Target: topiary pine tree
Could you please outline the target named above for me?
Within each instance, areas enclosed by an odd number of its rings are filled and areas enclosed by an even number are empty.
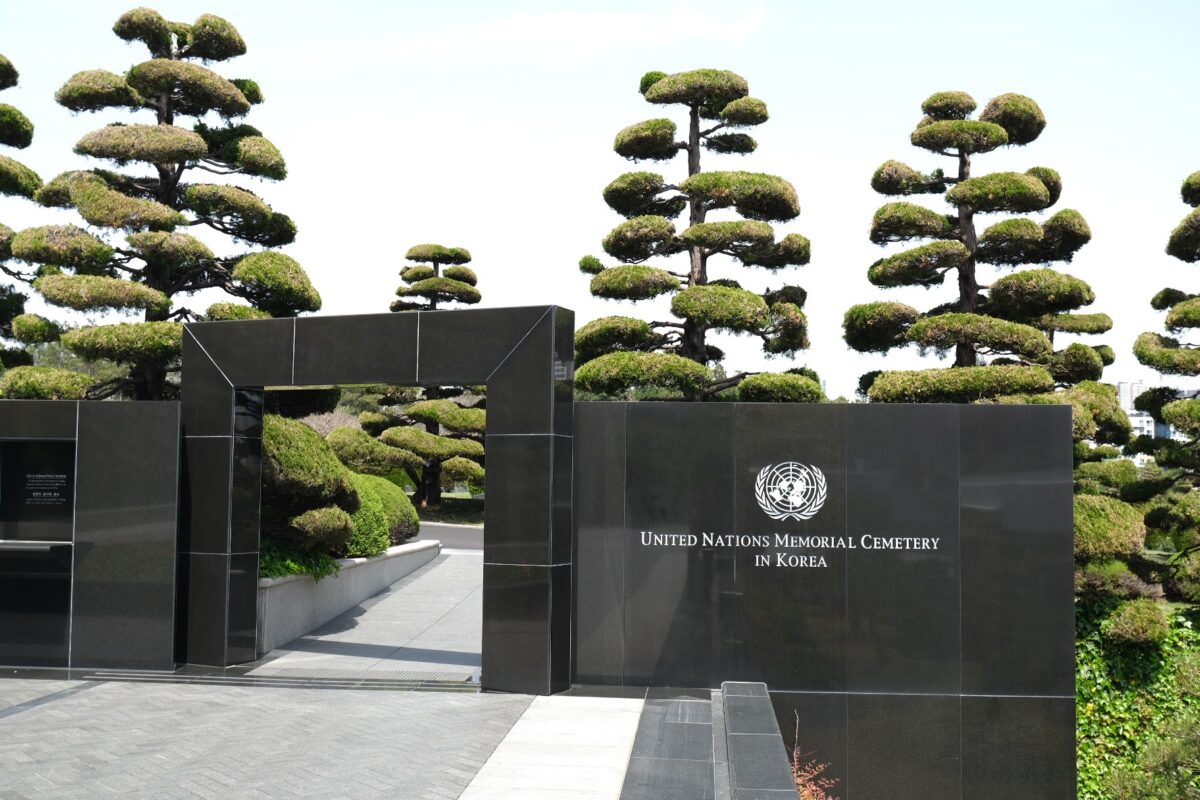
[[[471,305],[478,303],[482,297],[476,287],[477,277],[473,270],[463,265],[471,262],[471,255],[466,249],[432,244],[420,244],[410,248],[405,255],[406,260],[420,262],[402,269],[401,276],[405,283],[395,291],[401,299],[392,302],[391,311],[437,310],[439,303],[453,302]]]
[[[56,93],[57,103],[74,112],[98,112],[119,109],[153,116],[153,122],[113,123],[87,134],[74,146],[77,154],[139,168],[130,174],[102,168],[64,172],[34,194],[44,206],[75,209],[92,230],[72,225],[53,225],[22,230],[11,239],[11,255],[33,266],[28,278],[47,303],[79,311],[141,314],[143,322],[101,325],[63,332],[61,342],[69,350],[87,359],[108,359],[129,366],[129,375],[92,389],[93,397],[120,393],[143,399],[171,397],[179,388],[167,380],[180,355],[183,320],[289,316],[320,308],[320,298],[297,261],[273,249],[294,241],[296,225],[249,190],[224,183],[190,182],[199,173],[281,180],[286,177],[285,161],[275,146],[250,125],[233,123],[264,100],[258,84],[250,79],[227,79],[198,62],[219,62],[244,54],[247,45],[228,21],[206,13],[191,24],[167,21],[156,11],[140,7],[121,16],[112,29],[123,40],[142,43],[152,56],[121,75],[99,69],[75,73]],[[214,287],[250,304],[216,303],[201,314],[176,303],[179,297]],[[215,255],[208,245],[183,230],[202,225],[251,248],[226,256]],[[195,120],[190,130],[178,124],[186,119]]]
[[[687,114],[687,133],[679,141],[675,122],[663,117],[633,124],[616,134],[614,150],[626,159],[664,161],[686,154],[687,178],[674,184],[658,173],[641,171],[621,174],[603,190],[606,203],[626,219],[603,239],[603,250],[622,264],[606,268],[596,256],[585,256],[578,266],[591,276],[591,294],[605,299],[639,301],[670,294],[673,320],[649,322],[628,316],[608,316],[582,326],[576,336],[576,387],[608,396],[648,387],[697,401],[742,383],[748,395],[810,401],[822,399],[821,388],[806,375],[789,374],[758,378],[743,384],[748,373],[716,378],[708,365],[722,360],[725,354],[710,341],[709,333],[726,332],[758,336],[767,355],[790,355],[809,346],[806,317],[801,310],[807,295],[801,287],[787,284],[761,294],[745,289],[733,278],[712,278],[713,256],[725,256],[740,264],[774,271],[810,262],[810,242],[794,233],[777,240],[770,223],[797,218],[801,210],[793,185],[778,176],[740,171],[700,171],[703,152],[749,155],[758,145],[743,129],[767,122],[767,104],[750,96],[746,80],[729,71],[705,69],[671,74],[649,72],[640,80],[640,92],[650,104],[684,106]],[[674,271],[645,264],[652,259],[686,254],[686,266]],[[730,210],[742,218],[709,220],[709,213]],[[687,211],[686,227],[679,233],[673,220]]]
[[[31,198],[42,185],[40,177],[25,165],[6,155],[0,154],[0,195]],[[21,111],[11,105],[0,103],[0,146],[23,149],[32,144],[34,125]],[[27,296],[10,285],[2,285],[0,289],[0,338],[14,339],[14,322],[19,328]],[[19,280],[22,276],[18,270],[9,266],[14,231],[0,222],[0,269],[8,276]],[[32,364],[32,357],[22,347],[0,347],[0,365],[7,369]],[[0,53],[0,91],[15,87],[18,83],[19,73],[8,58]]]
[[[1135,408],[1150,414],[1157,422],[1171,424],[1187,437],[1186,441],[1140,436],[1129,445],[1128,451],[1153,455],[1157,464],[1166,470],[1158,485],[1147,484],[1140,487],[1152,503],[1145,520],[1161,546],[1174,552],[1170,559],[1171,579],[1169,583],[1182,598],[1200,604],[1200,490],[1200,391],[1158,386],[1135,399]],[[1139,362],[1164,375],[1193,377],[1200,374],[1200,346],[1174,337],[1146,331],[1134,343],[1134,353]],[[1189,264],[1200,262],[1200,172],[1194,172],[1182,183],[1181,199],[1195,209],[1171,232],[1166,250],[1169,255]],[[1175,335],[1184,334],[1200,326],[1200,295],[1173,288],[1164,288],[1150,302],[1154,309],[1166,312],[1166,329]]]
[[[869,236],[875,244],[935,240],[882,258],[868,269],[869,280],[878,287],[941,286],[949,276],[956,283],[957,297],[923,312],[899,302],[876,302],[850,307],[844,318],[844,338],[851,348],[861,352],[885,352],[914,343],[919,349],[954,353],[954,368],[865,374],[860,389],[873,400],[889,402],[967,402],[996,397],[1039,393],[1098,379],[1114,355],[1110,347],[1073,344],[1055,352],[1054,333],[1097,334],[1112,328],[1108,315],[1071,313],[1093,302],[1095,294],[1083,280],[1043,267],[1012,273],[981,285],[980,265],[1003,268],[1068,261],[1092,236],[1080,212],[1064,209],[1040,224],[1027,217],[1007,218],[977,232],[976,217],[983,214],[1040,212],[1056,204],[1063,187],[1058,172],[1039,166],[1020,173],[973,174],[973,157],[1006,146],[1023,146],[1035,141],[1045,126],[1044,114],[1032,99],[1008,93],[994,98],[976,119],[968,119],[977,103],[964,92],[938,92],[922,104],[924,115],[911,136],[912,145],[955,160],[956,170],[949,176],[940,168],[926,174],[898,161],[887,161],[874,172],[870,185],[879,193],[894,196],[943,193],[953,212],[948,215],[910,202],[889,202],[876,211]]]

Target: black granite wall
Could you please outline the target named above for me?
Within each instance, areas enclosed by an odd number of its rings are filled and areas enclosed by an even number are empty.
[[[1071,425],[1069,407],[620,403],[581,403],[576,405],[576,518],[574,681],[586,684],[716,687],[726,680],[767,682],[789,747],[799,714],[801,747],[829,766],[843,800],[894,798],[1074,797],[1074,709]],[[785,461],[819,467],[825,483],[823,504],[809,519],[772,519],[760,507],[755,488],[760,469]]]

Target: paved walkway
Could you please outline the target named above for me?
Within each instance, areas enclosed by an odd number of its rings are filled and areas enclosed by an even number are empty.
[[[273,688],[215,685],[1,679],[0,684],[0,800],[123,798],[127,800],[258,800],[266,798],[319,798],[323,800],[451,800],[459,795],[532,700],[526,695]]]
[[[345,678],[349,677],[418,680],[479,680],[482,627],[482,551],[455,551],[444,553],[380,593],[309,634],[267,654],[262,665],[247,673],[251,676]]]

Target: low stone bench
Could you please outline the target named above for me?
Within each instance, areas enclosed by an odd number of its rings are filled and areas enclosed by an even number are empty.
[[[724,754],[718,744],[714,752],[717,774],[721,775],[720,757],[727,759],[728,793],[723,795],[719,786],[715,797],[733,800],[795,800],[798,792],[766,684],[758,683],[724,682],[720,691],[724,733]],[[714,729],[714,739],[720,734]]]

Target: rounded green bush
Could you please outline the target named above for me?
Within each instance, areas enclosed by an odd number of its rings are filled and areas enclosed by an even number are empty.
[[[351,558],[370,558],[384,553],[390,545],[389,520],[380,497],[375,489],[375,484],[363,478],[367,476],[351,473],[351,481],[360,501],[358,509],[351,515],[351,519],[353,531],[345,546],[344,555]]]
[[[770,307],[781,302],[793,304],[798,308],[803,308],[807,299],[807,292],[801,286],[785,285],[776,290],[768,290],[763,295],[764,299]]]
[[[440,461],[456,456],[472,458],[481,458],[484,454],[484,447],[480,442],[466,438],[453,438],[428,432],[412,426],[398,426],[386,429],[380,435],[380,440],[386,445],[408,451],[429,460]]]
[[[486,413],[483,408],[464,407],[452,400],[443,398],[422,400],[404,407],[404,415],[428,425],[439,425],[455,432],[484,433],[486,426]]]
[[[19,78],[19,74],[15,67],[7,57],[0,55],[0,90],[2,90],[16,86]]]
[[[403,280],[411,284],[423,280],[434,277],[437,273],[433,266],[423,264],[404,268],[400,274]]]
[[[950,217],[912,203],[902,202],[892,202],[884,205],[877,210],[871,223],[870,240],[876,244],[904,241],[917,238],[951,239],[957,237],[957,219]]]
[[[1034,167],[1026,170],[1025,174],[1035,178],[1042,182],[1046,187],[1050,194],[1050,200],[1048,205],[1052,206],[1056,203],[1061,195],[1062,187],[1062,181],[1060,173],[1053,169],[1048,167]]]
[[[1052,348],[1046,336],[1036,329],[1026,325],[982,315],[966,313],[948,313],[921,319],[912,324],[908,331],[909,339],[921,346],[942,350],[952,348],[960,344],[979,345],[993,351],[1011,353],[1030,359],[1045,358],[1051,354]]]
[[[343,552],[354,533],[354,524],[351,515],[340,506],[325,506],[304,511],[290,520],[288,532],[301,548],[312,551]]]
[[[38,174],[19,162],[9,157],[0,155],[0,195],[7,195],[24,197],[32,199],[41,187],[42,182]]]
[[[212,251],[198,239],[185,233],[152,231],[131,234],[126,237],[128,244],[147,264],[169,271],[207,266],[214,258]]]
[[[114,25],[113,31],[117,36],[126,41],[137,40],[143,42],[154,55],[166,56],[170,54],[173,39],[170,25],[158,12],[148,8],[139,7],[123,14]]]
[[[648,120],[628,126],[617,133],[613,146],[615,152],[629,160],[664,160],[672,158],[679,150],[676,140],[676,124],[670,120],[661,118]]]
[[[726,104],[719,115],[728,125],[741,126],[755,126],[768,121],[768,113],[766,103],[756,98],[748,97],[741,97]]]
[[[1188,176],[1184,181],[1181,187],[1181,199],[1187,204],[1194,207],[1200,206],[1200,170]]]
[[[882,373],[871,385],[868,396],[874,402],[945,403],[968,403],[998,396],[1050,391],[1055,383],[1048,372],[1040,367],[1012,365],[983,366],[892,372]]]
[[[743,133],[724,133],[706,136],[703,141],[703,146],[713,152],[731,154],[748,154],[757,150],[757,141],[752,137]]]
[[[644,95],[652,85],[668,75],[661,71],[649,71],[643,75],[639,82],[639,93]]]
[[[1028,218],[1012,218],[991,225],[979,236],[976,257],[979,262],[1000,265],[1016,265],[1040,261],[1042,253],[1043,227]]]
[[[809,347],[807,318],[798,306],[787,302],[777,302],[770,305],[768,338],[764,342],[764,351],[769,354],[791,354]]]
[[[453,265],[445,268],[442,273],[445,278],[473,287],[477,286],[478,280],[476,273],[468,267],[464,266]]]
[[[246,305],[234,303],[214,303],[208,307],[205,313],[205,319],[214,321],[224,320],[268,319],[272,316],[268,313]]]
[[[229,79],[243,94],[251,105],[257,105],[263,103],[265,99],[264,95],[260,86],[255,80],[243,78],[241,79]]]
[[[26,313],[13,318],[11,325],[13,332],[13,337],[24,344],[36,344],[57,341],[61,334],[61,329],[56,323],[39,315]]]
[[[898,161],[888,160],[873,173],[870,186],[877,192],[886,195],[906,195],[933,192],[941,192],[945,190],[944,184],[931,178]]]
[[[919,127],[910,135],[912,145],[938,153],[956,152],[969,154],[989,152],[1007,144],[1009,140],[1005,130],[1000,126],[989,122],[960,119],[933,121]]]
[[[710,371],[704,365],[677,355],[665,353],[617,352],[600,356],[579,367],[575,375],[576,385],[585,391],[603,395],[617,395],[634,388],[645,387],[660,387],[675,391],[685,396],[695,395],[711,381]]]
[[[1053,354],[1046,363],[1046,367],[1057,382],[1063,384],[1071,384],[1087,380],[1097,380],[1102,376],[1104,365],[1102,358],[1092,347],[1079,343],[1073,343],[1064,349]]]
[[[962,268],[969,263],[970,253],[964,244],[958,241],[943,241],[920,246],[882,259],[872,264],[868,271],[868,279],[874,285],[888,287],[912,285],[931,286],[942,283],[945,273]]]
[[[1092,303],[1095,298],[1094,293],[1085,282],[1073,276],[1050,269],[1039,269],[1015,273],[996,280],[992,285],[988,299],[989,313],[1011,319],[1033,319],[1049,313],[1068,311]]]
[[[1186,602],[1195,603],[1200,603],[1200,552],[1193,551],[1174,562],[1168,583],[1169,587],[1173,593]]]
[[[1009,93],[1000,95],[992,99],[980,114],[980,120],[997,124],[1006,131],[1009,143],[1015,145],[1024,145],[1036,140],[1045,127],[1046,121],[1044,114],[1035,101],[1023,95]]]
[[[1147,598],[1141,598],[1121,603],[1101,624],[1102,635],[1111,641],[1135,645],[1156,645],[1162,643],[1167,637],[1170,631],[1170,617],[1163,604]]]
[[[28,147],[32,142],[34,130],[33,124],[21,111],[10,105],[0,103],[0,145],[6,145],[21,149]]]
[[[677,289],[680,285],[679,279],[664,270],[640,265],[622,265],[609,268],[594,276],[590,284],[590,291],[594,296],[612,299],[640,300],[651,298]]]
[[[183,215],[168,206],[151,200],[131,197],[113,189],[99,176],[89,173],[82,173],[67,183],[70,200],[85,220],[92,225],[136,231],[140,230],[169,231],[186,221]]]
[[[408,497],[400,487],[386,478],[369,474],[357,476],[356,481],[370,486],[379,500],[387,521],[390,545],[397,545],[415,536],[419,530],[419,522],[417,513]]]
[[[1200,374],[1200,350],[1182,348],[1177,340],[1150,332],[1139,335],[1134,344],[1134,354],[1139,362],[1164,374],[1195,375]]]
[[[1080,213],[1072,209],[1064,209],[1050,217],[1043,225],[1043,261],[1055,261],[1059,260],[1070,262],[1077,251],[1090,241],[1092,234],[1086,221]]]
[[[845,312],[843,323],[844,339],[849,346],[858,352],[883,352],[908,343],[907,331],[920,315],[918,311],[910,306],[895,302],[879,301],[853,306]]]
[[[232,272],[232,277],[246,297],[257,307],[276,317],[293,316],[299,312],[320,310],[321,298],[301,266],[292,258],[282,253],[270,251],[262,251],[249,254],[238,261]]]
[[[721,328],[739,331],[757,331],[766,324],[768,317],[768,307],[762,297],[749,291],[716,285],[702,285],[685,288],[672,297],[671,310],[674,315],[706,328]]]
[[[596,257],[591,255],[585,255],[579,260],[578,265],[581,272],[592,275],[596,275],[605,270],[604,264]]]
[[[700,172],[687,178],[680,186],[680,190],[692,198],[702,201],[710,208],[724,208],[732,206],[746,218],[761,221],[785,221],[793,219],[800,214],[800,205],[794,186],[784,179],[774,175],[736,171]]]
[[[788,266],[801,266],[809,263],[811,256],[811,242],[805,237],[798,234],[787,234],[782,240],[772,243],[764,243],[742,249],[735,255],[745,266],[758,266],[773,270]]]
[[[745,402],[781,402],[814,403],[823,402],[826,398],[818,383],[807,377],[795,374],[758,373],[745,378],[737,387],[738,400]]]
[[[130,280],[102,276],[55,274],[36,279],[34,286],[50,304],[80,311],[128,310],[139,309],[164,313],[170,308],[170,298],[160,291]]]
[[[958,91],[942,91],[930,95],[922,104],[921,108],[923,113],[934,120],[963,120],[977,107],[976,101],[966,92]]]
[[[1132,556],[1139,553],[1144,543],[1146,530],[1142,515],[1135,507],[1115,498],[1101,495],[1076,495],[1074,501],[1075,557],[1082,560],[1089,559]]]
[[[452,301],[467,304],[475,304],[481,300],[481,293],[472,285],[446,277],[433,277],[417,281],[411,285],[399,287],[395,293],[401,297],[410,297],[417,296],[440,302]]]
[[[143,98],[125,82],[124,77],[102,69],[97,69],[78,72],[71,77],[56,91],[55,100],[62,106],[73,111],[95,111],[113,107],[140,108],[144,102]]]
[[[1030,321],[1031,325],[1041,330],[1083,334],[1097,334],[1107,332],[1113,328],[1113,320],[1109,315],[1101,313],[1085,314],[1052,313],[1043,315]]]
[[[25,229],[14,235],[11,244],[12,257],[33,263],[69,267],[83,273],[100,271],[106,269],[115,251],[100,239],[73,225],[53,225]]]
[[[236,140],[233,162],[243,174],[277,180],[284,180],[287,176],[286,164],[282,155],[275,145],[262,136],[246,136]]]
[[[1138,480],[1138,471],[1134,463],[1130,460],[1118,458],[1108,460],[1087,462],[1080,465],[1076,470],[1076,479],[1090,480],[1110,489],[1117,490]]]
[[[996,212],[1005,211],[1017,213],[1042,210],[1050,206],[1050,192],[1043,183],[1035,177],[1018,173],[1002,172],[967,179],[955,185],[945,195],[947,202],[957,206],[967,206],[977,212]]]
[[[273,414],[265,414],[263,418],[262,467],[264,504],[281,511],[293,509],[297,511],[333,505],[350,512],[357,509],[358,501],[349,469],[340,462],[335,453],[318,432],[302,422]]]
[[[425,261],[440,265],[447,264],[465,264],[471,261],[471,255],[465,248],[449,247],[438,244],[427,243],[412,246],[405,252],[404,259],[412,261]]]
[[[154,322],[126,323],[82,328],[64,332],[61,337],[62,344],[69,351],[83,358],[92,360],[103,359],[133,365],[166,365],[180,358],[182,347],[182,324],[163,320]]]
[[[1200,260],[1200,208],[1190,214],[1173,230],[1168,242],[1166,253],[1187,263],[1194,263]]]
[[[575,361],[577,367],[592,359],[610,352],[626,350],[645,350],[656,344],[658,340],[649,324],[644,320],[622,316],[608,316],[591,321],[578,330],[575,335]]]
[[[1176,331],[1192,328],[1200,327],[1200,298],[1193,298],[1180,301],[1171,307],[1166,317],[1166,329]]]
[[[237,29],[225,19],[211,14],[202,14],[191,26],[191,42],[187,51],[189,56],[212,61],[219,61],[246,54],[246,44]]]
[[[225,117],[240,116],[250,111],[250,103],[236,86],[220,75],[202,66],[184,61],[166,58],[157,58],[136,65],[129,70],[125,77],[127,85],[143,96],[176,95],[181,101],[176,104],[175,111],[199,117],[211,109]]]
[[[680,103],[695,106],[714,106],[723,108],[731,102],[748,94],[748,85],[744,78],[730,71],[710,69],[701,69],[667,75],[652,82],[644,91],[644,98],[651,103],[666,104]]]
[[[1200,399],[1184,399],[1168,403],[1161,407],[1161,416],[1164,421],[1193,437],[1200,436]]]
[[[74,151],[78,154],[113,160],[117,162],[140,161],[158,165],[174,164],[198,159],[208,154],[207,146],[202,138],[194,132],[168,125],[110,125],[85,135],[75,146]]]
[[[475,461],[460,456],[456,456],[442,462],[442,478],[443,484],[447,489],[452,488],[457,484],[466,484],[474,494],[483,491],[485,482],[485,472],[483,467]]]
[[[18,366],[9,369],[0,376],[0,397],[8,399],[61,400],[76,400],[83,399],[94,380],[90,376],[63,369],[41,366]]]
[[[1150,303],[1151,307],[1155,310],[1166,310],[1181,302],[1198,297],[1198,295],[1189,294],[1177,289],[1167,287],[1155,294]]]
[[[681,238],[687,245],[705,248],[712,251],[724,251],[736,246],[748,246],[768,244],[773,241],[774,231],[767,223],[750,220],[729,221],[699,223],[688,228],[681,234]]]
[[[640,262],[656,255],[668,255],[679,251],[681,245],[676,241],[674,224],[667,218],[655,215],[643,215],[630,218],[616,227],[604,238],[602,245],[605,252],[623,262]]]

